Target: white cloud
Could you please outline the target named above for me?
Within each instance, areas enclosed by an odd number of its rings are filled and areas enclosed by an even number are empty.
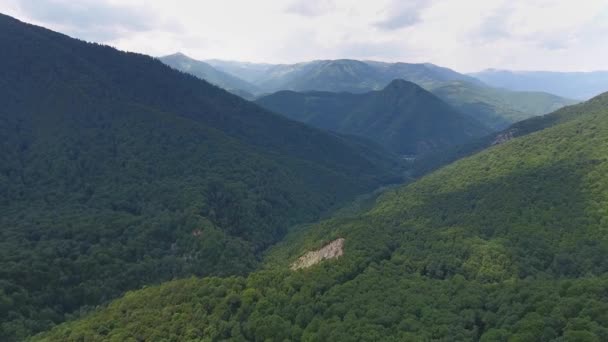
[[[376,23],[376,26],[382,29],[391,30],[401,29],[412,26],[420,22],[422,11],[424,10],[432,4],[432,0],[410,0],[404,1],[394,0],[385,11],[386,18]]]
[[[414,62],[429,62],[463,71],[473,71],[485,68],[579,70],[608,69],[608,45],[604,42],[608,29],[608,3],[604,0],[445,0],[377,0],[373,1],[347,0],[191,0],[171,1],[149,0],[40,0],[3,0],[0,9],[4,13],[85,39],[106,43],[127,50],[159,55],[181,51],[199,59],[218,58],[277,63],[289,63],[313,59],[336,58],[354,58]]]
[[[305,16],[313,17],[323,15],[335,9],[335,5],[333,0],[296,0],[290,4],[286,9],[286,12],[300,15]]]

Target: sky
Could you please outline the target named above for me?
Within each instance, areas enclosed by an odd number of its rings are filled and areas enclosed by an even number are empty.
[[[213,58],[266,63],[292,63],[318,59],[334,59],[345,58],[417,63],[427,62],[451,68],[461,72],[471,72],[487,69],[578,71],[608,70],[608,0],[297,0],[12,0],[0,0],[0,12],[85,40],[111,45],[120,49],[159,56],[180,52],[200,60]]]

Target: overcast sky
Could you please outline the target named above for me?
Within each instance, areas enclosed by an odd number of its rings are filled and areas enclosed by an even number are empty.
[[[257,62],[288,63],[317,59],[345,58],[411,62],[429,62],[466,72],[490,68],[525,70],[551,70],[574,71],[608,70],[608,0],[288,0],[4,0],[0,0],[0,12],[86,40],[109,44],[118,48],[158,56],[180,51],[198,59],[216,58]]]

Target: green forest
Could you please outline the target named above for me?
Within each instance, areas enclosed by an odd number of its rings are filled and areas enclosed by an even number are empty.
[[[374,144],[313,129],[267,111],[196,78],[176,71],[148,56],[124,53],[108,47],[81,42],[51,31],[18,22],[10,17],[0,17],[0,41],[11,48],[0,53],[0,95],[3,105],[0,109],[0,309],[0,341],[17,341],[100,305],[131,289],[191,275],[242,275],[254,270],[264,249],[281,239],[290,225],[311,221],[357,195],[401,179],[400,161]]]
[[[395,80],[382,90],[362,94],[319,92],[309,92],[299,93],[288,91],[283,91],[256,99],[256,103],[268,109],[298,121],[320,128],[345,134],[355,135],[371,140],[400,155],[421,155],[431,152],[443,151],[449,147],[462,144],[487,135],[492,131],[474,119],[457,111],[429,92],[414,83],[402,80]]]
[[[181,54],[157,58],[80,40],[0,14],[0,79],[0,341],[116,342],[241,341],[391,341],[608,342],[608,92],[580,104],[551,94],[493,88],[470,76],[427,63],[414,64],[348,60],[320,60],[296,64],[268,64],[193,60]],[[282,91],[249,101],[269,89]]]
[[[262,268],[246,277],[185,279],[133,292],[84,318],[58,327],[33,339],[42,341],[113,340],[244,340],[363,341],[386,340],[402,341],[439,340],[522,341],[602,341],[608,339],[608,263],[604,257],[608,251],[606,206],[608,199],[608,109],[605,95],[581,106],[586,112],[547,129],[512,140],[451,164],[411,184],[384,193],[370,209],[356,216],[333,218],[292,233],[268,253]],[[345,256],[299,271],[291,271],[288,265],[306,251],[315,249],[338,237],[345,238]]]

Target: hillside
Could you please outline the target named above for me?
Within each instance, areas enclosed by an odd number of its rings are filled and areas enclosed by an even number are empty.
[[[455,108],[475,118],[483,124],[496,130],[501,130],[513,123],[533,117],[550,113],[565,106],[576,103],[576,101],[559,97],[551,94],[539,92],[515,92],[466,82],[454,81],[442,84],[433,89],[432,92]]]
[[[221,340],[400,341],[448,340],[487,341],[603,341],[608,339],[608,239],[605,232],[608,227],[608,111],[604,97],[596,100],[593,110],[541,131],[508,141],[450,165],[414,183],[384,194],[371,209],[355,217],[331,219],[295,233],[268,255],[265,269],[246,277],[185,279],[133,292],[84,318],[61,326],[35,339],[42,341],[63,341],[115,339]],[[343,239],[343,256],[303,270],[291,271],[289,266],[301,256],[339,238]]]
[[[416,160],[412,168],[412,176],[416,177],[424,175],[433,170],[459,159],[473,154],[491,146],[506,142],[511,139],[529,134],[575,119],[584,114],[600,112],[608,107],[608,94],[604,94],[585,102],[575,105],[565,107],[553,113],[528,119],[515,123],[504,130],[487,135],[464,144],[422,156]]]
[[[83,42],[0,14],[0,44],[11,47],[0,52],[0,278],[0,341],[18,340],[122,294],[126,290],[190,275],[221,275],[244,274],[255,268],[262,251],[282,237],[289,225],[317,219],[326,210],[384,183],[398,180],[392,169],[398,164],[388,153],[360,141],[326,133],[274,114],[195,77],[174,70],[149,56],[121,52],[109,47]]]
[[[540,91],[555,94],[562,97],[585,100],[604,92],[608,91],[608,71],[580,72],[560,72],[538,71],[513,71],[489,69],[470,75],[492,86],[518,91]]]
[[[235,94],[248,99],[252,99],[254,94],[258,92],[258,88],[256,86],[227,73],[216,69],[207,63],[193,59],[181,53],[176,53],[176,54],[165,56],[158,59],[173,68],[192,75],[231,92]]]
[[[213,60],[207,62],[218,69],[247,80],[257,86],[263,93],[271,93],[286,90],[301,92],[312,91],[343,92],[363,93],[384,88],[394,79],[402,79],[415,83],[433,93],[452,106],[487,126],[500,131],[515,122],[535,116],[546,114],[577,101],[542,92],[511,91],[506,89],[491,87],[475,78],[433,64],[389,63],[342,59],[344,60],[323,60],[287,65],[276,65],[228,62]]]
[[[474,120],[458,112],[430,93],[413,83],[401,80],[395,80],[382,90],[362,94],[319,92],[309,92],[299,93],[288,91],[279,92],[257,99],[256,103],[274,112],[283,114],[290,118],[324,129],[341,133],[359,136],[373,141],[401,155],[416,155],[444,149],[456,145],[465,143],[490,133],[490,131]]]

